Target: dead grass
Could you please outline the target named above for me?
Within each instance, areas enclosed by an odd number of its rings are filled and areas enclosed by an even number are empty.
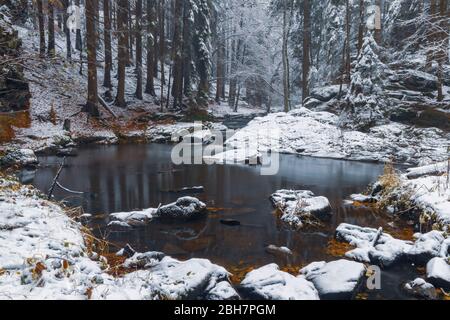
[[[347,243],[338,241],[335,239],[333,239],[328,242],[325,253],[334,257],[342,257],[346,255],[344,254],[355,248],[353,246]]]

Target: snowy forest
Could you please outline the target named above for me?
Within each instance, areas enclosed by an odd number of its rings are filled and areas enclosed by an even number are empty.
[[[0,300],[32,299],[157,300],[365,300],[391,299],[450,300],[450,4],[444,0],[0,0]],[[190,315],[195,309],[178,309],[174,315]]]

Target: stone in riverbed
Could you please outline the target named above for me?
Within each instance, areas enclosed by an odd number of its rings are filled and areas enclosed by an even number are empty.
[[[7,150],[6,155],[0,158],[0,166],[8,167],[17,165],[23,167],[36,167],[39,163],[39,162],[33,150],[29,149],[15,149],[13,150]]]
[[[414,235],[416,239],[417,239],[412,247],[408,252],[408,257],[414,262],[422,264],[426,264],[432,258],[440,256],[442,247],[445,239],[441,232],[435,230],[425,234],[421,234],[419,233]]]
[[[279,209],[282,213],[281,219],[285,222],[298,227],[302,226],[304,221],[313,216],[319,219],[329,218],[331,214],[332,209],[328,199],[324,197],[316,197],[313,192],[306,190],[279,190],[271,195],[270,199],[274,206]]]
[[[335,238],[339,241],[347,242],[357,248],[350,251],[345,254],[346,257],[360,262],[373,263],[385,267],[389,267],[401,260],[406,258],[408,253],[412,246],[412,242],[400,240],[394,238],[380,229],[367,228],[343,223],[336,230]]]
[[[195,198],[191,197],[184,197],[179,199],[174,203],[159,207],[159,209],[153,208],[146,209],[141,211],[123,212],[110,214],[110,219],[111,221],[108,226],[118,229],[125,229],[144,225],[156,218],[167,219],[193,219],[203,217],[207,212],[206,204]]]
[[[449,263],[448,258],[442,258],[436,257],[429,261],[426,268],[427,272],[427,280],[431,283],[437,287],[442,288],[445,290],[450,290],[450,267]]]
[[[433,300],[437,299],[437,295],[435,287],[431,284],[426,282],[424,279],[418,278],[413,281],[406,283],[403,288],[408,294],[417,298],[422,299]]]
[[[245,278],[240,285],[240,291],[246,296],[253,299],[274,300],[319,300],[319,296],[317,291],[312,283],[308,281],[302,276],[296,277],[290,274],[279,270],[278,264],[270,264],[255,270],[254,270],[247,274]]]
[[[241,300],[239,295],[230,283],[226,281],[221,281],[213,286],[211,290],[210,289],[206,295],[206,300],[221,301]]]
[[[155,215],[157,217],[167,219],[181,218],[184,219],[193,219],[197,218],[202,217],[207,213],[207,209],[206,204],[202,202],[196,198],[192,197],[184,197],[179,199],[174,203],[163,206],[158,209]]]
[[[365,268],[364,264],[352,261],[344,260],[340,260],[327,263],[325,262],[315,262],[302,269],[300,272],[304,275],[307,280],[312,282],[319,293],[321,299],[332,300],[337,299],[341,300],[346,299],[351,299],[355,296],[364,276],[366,268]]]

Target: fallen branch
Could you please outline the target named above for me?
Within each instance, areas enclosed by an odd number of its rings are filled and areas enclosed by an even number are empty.
[[[64,157],[57,172],[56,176],[55,176],[51,187],[48,194],[48,200],[51,200],[52,195],[54,191],[55,187],[56,186],[58,182],[56,181],[58,180],[61,173],[64,167],[65,162],[66,158],[67,157]]]
[[[118,118],[118,117],[106,102],[100,95],[98,95],[98,99],[101,105],[116,119]]]
[[[74,191],[67,188],[63,186],[58,182],[56,182],[56,186],[57,186],[63,190],[69,193],[76,194],[82,194],[80,195],[84,194],[84,192]]]
[[[380,239],[383,233],[383,229],[381,226],[378,230],[378,231],[372,243],[372,247],[375,247]]]

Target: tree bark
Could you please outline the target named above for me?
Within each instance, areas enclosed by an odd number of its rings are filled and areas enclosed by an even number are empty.
[[[98,21],[98,0],[91,0],[86,2],[85,12],[86,16],[86,26],[88,66],[88,95],[86,107],[87,112],[92,116],[97,117],[99,116],[98,103],[97,72],[96,57],[97,44],[97,40],[96,21]]]
[[[104,22],[104,36],[105,58],[105,66],[104,79],[103,86],[110,89],[112,88],[111,78],[112,62],[113,64],[112,57],[111,32],[112,33],[110,0],[103,0]]]
[[[143,100],[143,87],[142,64],[142,20],[142,0],[136,0],[136,30],[135,34],[136,42],[136,70],[137,76],[136,95],[136,99]]]
[[[364,19],[365,17],[365,9],[364,0],[360,0],[359,9],[359,19],[358,40],[358,54],[359,54],[362,48],[364,39],[365,23]]]
[[[146,10],[147,14],[147,60],[146,58],[147,64],[147,77],[145,93],[155,96],[154,82],[155,68],[154,64],[156,63],[154,58],[155,54],[155,48],[154,44],[155,40],[154,35],[155,37],[155,0],[147,0],[147,6]]]
[[[172,51],[173,69],[172,73],[173,81],[172,90],[173,104],[174,108],[182,104],[182,92],[183,80],[183,61],[182,57],[183,43],[182,33],[183,15],[183,0],[175,0],[174,17],[174,29],[172,47]]]
[[[37,0],[36,5],[37,3],[38,19],[39,30],[40,40],[40,52],[41,58],[45,56],[46,49],[45,32],[45,26],[43,10],[43,1],[41,0]]]
[[[310,60],[311,40],[311,4],[310,0],[304,0],[303,3],[304,23],[303,46],[303,57],[302,80],[302,99],[304,104],[306,98],[309,96],[309,81],[311,64]]]
[[[66,39],[66,49],[67,59],[71,59],[72,52],[71,37],[71,33],[69,28],[67,24],[69,16],[68,11],[70,4],[70,0],[63,0],[63,11],[64,9],[63,18],[64,16],[63,28],[65,33]]]
[[[127,22],[127,16],[128,18],[127,9],[127,0],[118,0],[117,8],[118,36],[118,83],[117,94],[115,102],[116,105],[122,108],[126,108],[125,93],[125,82],[127,58],[128,47],[127,32],[128,27]]]
[[[55,54],[55,31],[54,10],[54,6],[51,1],[48,1],[48,47],[47,51],[49,56],[53,57]]]

